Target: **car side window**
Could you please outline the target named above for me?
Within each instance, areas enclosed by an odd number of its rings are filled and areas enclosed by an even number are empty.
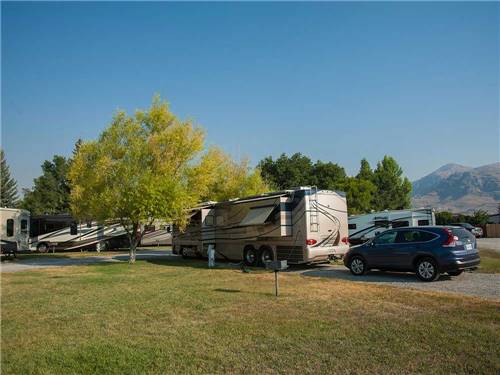
[[[397,235],[397,232],[393,231],[389,231],[382,234],[374,239],[374,243],[379,245],[382,244],[389,244],[394,243]]]
[[[406,231],[400,231],[396,242],[401,243],[407,243],[424,242],[429,241],[435,238],[436,238],[436,236],[429,232],[414,230],[410,230]]]

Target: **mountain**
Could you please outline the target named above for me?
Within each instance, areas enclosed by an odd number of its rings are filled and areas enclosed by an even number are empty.
[[[438,210],[446,210],[454,212],[471,213],[475,210],[482,209],[495,214],[498,210],[498,205],[500,201],[500,162],[474,168],[456,164],[446,164],[430,174],[418,180],[413,183],[413,195],[412,202],[414,207],[433,207]]]

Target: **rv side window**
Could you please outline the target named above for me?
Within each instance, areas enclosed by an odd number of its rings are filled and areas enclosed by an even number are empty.
[[[70,234],[73,235],[77,235],[78,231],[77,227],[77,223],[75,222],[73,222],[70,227]]]
[[[26,219],[22,219],[21,222],[21,233],[27,233],[28,231],[28,221]]]
[[[14,220],[12,219],[7,219],[6,225],[7,237],[12,237],[14,234]]]
[[[418,226],[428,226],[429,224],[429,220],[418,220]]]
[[[407,221],[396,221],[398,222],[393,222],[392,224],[392,228],[407,227],[409,227],[409,222]]]
[[[223,225],[224,219],[223,221],[223,216],[219,216],[221,215],[217,216],[216,217],[216,224],[217,226],[222,225]]]
[[[165,227],[167,228],[166,229],[167,233],[170,233],[172,230],[171,226],[169,225]]]
[[[214,224],[214,219],[213,215],[207,215],[205,219],[205,225],[209,226],[213,226]]]
[[[356,229],[357,227],[357,225],[355,224],[348,224],[348,228],[349,230]]]

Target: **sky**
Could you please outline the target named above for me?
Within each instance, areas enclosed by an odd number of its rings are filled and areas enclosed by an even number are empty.
[[[500,161],[499,94],[500,5],[496,3],[122,3],[2,3],[1,8],[1,139],[11,171],[20,188],[30,187],[41,171],[40,165],[55,154],[70,156],[76,139],[95,140],[119,108],[129,112],[148,107],[155,92],[170,103],[172,111],[181,118],[189,118],[207,130],[207,144],[219,145],[235,158],[248,156],[254,165],[264,157],[301,152],[315,160],[332,161],[344,166],[348,174],[356,174],[363,156],[374,166],[386,154],[395,157],[412,181],[449,162],[477,166]]]

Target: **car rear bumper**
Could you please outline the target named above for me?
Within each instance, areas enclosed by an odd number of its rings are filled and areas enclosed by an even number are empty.
[[[480,258],[478,256],[471,259],[451,259],[444,263],[440,263],[440,270],[444,272],[453,271],[458,270],[477,269],[480,263]]]

